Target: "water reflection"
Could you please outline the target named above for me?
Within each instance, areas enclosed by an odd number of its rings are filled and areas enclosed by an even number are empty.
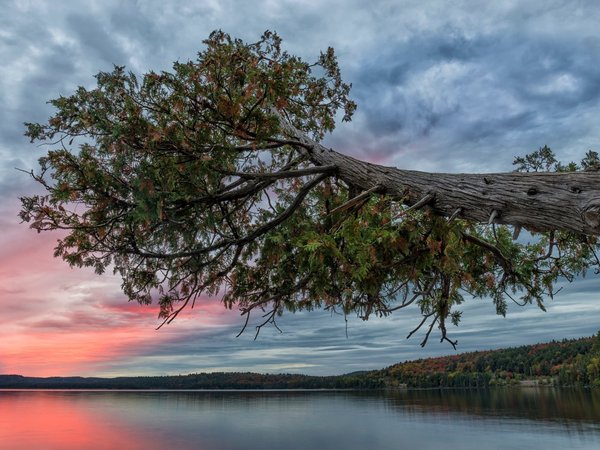
[[[106,448],[137,449],[152,448],[151,437],[127,426],[94,406],[88,396],[70,395],[53,392],[0,392],[0,448],[13,449],[63,449]]]
[[[538,421],[581,422],[588,422],[592,424],[600,424],[600,392],[596,390],[540,388],[498,388],[489,390],[470,391],[460,390],[429,390],[388,393],[384,396],[394,408],[419,410],[423,412],[444,414],[450,411],[479,416],[494,416],[518,418]]]
[[[550,448],[600,448],[600,393],[586,390],[522,389],[504,389],[485,391],[404,391],[389,393],[377,392],[132,392],[98,391],[94,392],[52,391],[0,391],[0,448],[20,449],[182,449],[253,449],[284,448],[288,450],[313,448],[326,449],[371,449],[459,448],[524,448],[528,446]]]

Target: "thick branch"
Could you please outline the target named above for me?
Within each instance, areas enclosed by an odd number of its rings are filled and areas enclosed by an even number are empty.
[[[336,166],[338,175],[341,179],[366,191],[378,186],[383,186],[382,191],[404,201],[409,206],[414,205],[429,194],[434,195],[436,199],[430,205],[436,213],[450,218],[459,207],[461,218],[479,223],[488,223],[493,214],[493,223],[520,226],[534,231],[562,230],[591,235],[600,235],[600,173],[591,171],[548,173],[523,173],[519,172],[480,174],[433,173],[405,170],[368,163],[339,153],[312,140],[289,125],[282,124],[286,133],[298,140],[299,150],[304,150],[315,165]]]

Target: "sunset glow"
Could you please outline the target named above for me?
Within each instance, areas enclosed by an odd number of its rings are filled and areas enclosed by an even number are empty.
[[[23,122],[45,122],[54,111],[47,101],[95,84],[94,74],[122,65],[137,74],[171,69],[172,61],[194,59],[212,30],[218,28],[251,43],[267,29],[278,31],[285,50],[310,62],[329,46],[335,47],[343,79],[353,85],[350,96],[359,105],[352,123],[341,123],[323,143],[347,155],[390,166],[438,172],[510,172],[513,159],[548,144],[561,161],[579,161],[589,148],[600,152],[600,66],[598,62],[600,8],[555,2],[482,2],[480,8],[448,7],[447,2],[382,1],[373,3],[299,1],[263,2],[192,2],[184,7],[168,1],[83,0],[79,2],[3,1],[0,28],[0,103],[0,373],[33,376],[83,375],[88,376],[157,375],[219,370],[304,373],[322,375],[380,368],[411,358],[456,353],[451,346],[432,338],[424,349],[419,346],[422,337],[405,338],[420,321],[419,309],[396,311],[391,317],[363,319],[322,310],[283,315],[278,321],[279,328],[265,327],[255,341],[256,325],[265,320],[257,310],[243,335],[235,338],[245,322],[238,309],[226,310],[217,298],[202,297],[172,323],[158,330],[158,306],[129,303],[121,290],[121,279],[108,271],[99,277],[90,269],[73,269],[52,254],[59,232],[38,234],[19,221],[20,197],[42,193],[26,172],[38,167],[37,159],[53,147],[27,141]],[[491,299],[465,299],[460,327],[447,327],[459,344],[457,352],[503,347],[593,335],[600,327],[599,276],[591,273],[564,288],[548,305],[546,314],[530,304],[522,308],[510,302],[506,319],[497,315]],[[88,419],[63,410],[62,414],[75,427],[85,427]]]
[[[209,329],[239,320],[229,313],[215,300],[199,299],[197,308],[181,315],[176,327],[155,328],[160,324],[158,306],[129,303],[120,290],[120,279],[110,274],[101,277],[88,270],[71,269],[63,262],[52,257],[56,236],[34,234],[24,226],[11,225],[0,240],[4,252],[0,256],[0,275],[4,283],[0,290],[0,298],[5,306],[4,316],[8,321],[0,333],[0,372],[33,376],[55,376],[88,373],[90,366],[100,366],[104,362],[114,362],[151,352],[153,346],[167,343],[193,327],[202,326]]]
[[[135,425],[118,418],[103,411],[103,403],[101,397],[97,401],[96,408],[91,408],[84,402],[78,402],[76,395],[66,398],[50,394],[38,394],[33,400],[18,393],[2,393],[0,416],[0,438],[5,430],[10,430],[12,435],[19,436],[19,440],[12,444],[24,449],[38,449],[39,441],[43,439],[44,450],[76,450],[91,448],[144,450],[158,448],[166,443],[157,441],[156,433],[146,430],[136,429]],[[98,446],[101,438],[101,447]]]

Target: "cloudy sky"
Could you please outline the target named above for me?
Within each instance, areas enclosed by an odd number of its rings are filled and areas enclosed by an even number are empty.
[[[339,127],[326,141],[340,151],[375,162],[421,170],[455,172],[510,171],[513,158],[548,144],[563,161],[580,159],[587,149],[600,150],[600,6],[594,1],[480,1],[414,0],[365,1],[287,0],[248,1],[236,0],[76,0],[70,1],[0,0],[0,293],[0,373],[18,373],[31,376],[76,375],[172,374],[218,370],[331,374],[382,367],[411,358],[452,353],[452,348],[433,339],[424,350],[419,347],[420,338],[404,339],[419,320],[416,310],[366,322],[320,312],[284,316],[279,324],[284,333],[266,328],[255,342],[251,332],[235,338],[242,324],[238,311],[227,311],[214,299],[207,299],[170,325],[157,331],[157,309],[128,303],[116,278],[73,269],[51,255],[57,236],[35,233],[18,221],[19,197],[37,190],[28,177],[14,168],[32,169],[46,149],[30,144],[23,135],[25,121],[45,121],[51,113],[47,100],[69,94],[79,85],[93,87],[95,73],[123,64],[138,74],[150,70],[168,70],[173,61],[193,59],[211,30],[219,28],[245,40],[256,40],[266,28],[279,32],[287,50],[310,60],[330,45],[336,49],[345,80],[353,83],[353,97],[359,105],[354,121]],[[510,308],[507,318],[497,317],[489,300],[471,300],[465,304],[462,325],[451,332],[459,342],[459,351],[493,348],[589,335],[600,329],[600,278],[591,275],[564,288],[544,313],[534,307]]]

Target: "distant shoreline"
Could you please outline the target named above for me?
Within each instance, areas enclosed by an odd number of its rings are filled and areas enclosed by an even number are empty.
[[[96,377],[29,377],[18,375],[0,375],[0,389],[23,390],[35,389],[72,390],[179,391],[268,391],[379,390],[434,389],[480,389],[498,386],[533,387],[600,387],[600,333],[593,337],[559,341],[504,349],[472,352],[432,358],[427,358],[395,364],[382,370],[358,371],[342,375],[328,376],[314,376],[298,374],[264,374],[248,372],[216,372],[166,376],[138,376],[106,378]]]

